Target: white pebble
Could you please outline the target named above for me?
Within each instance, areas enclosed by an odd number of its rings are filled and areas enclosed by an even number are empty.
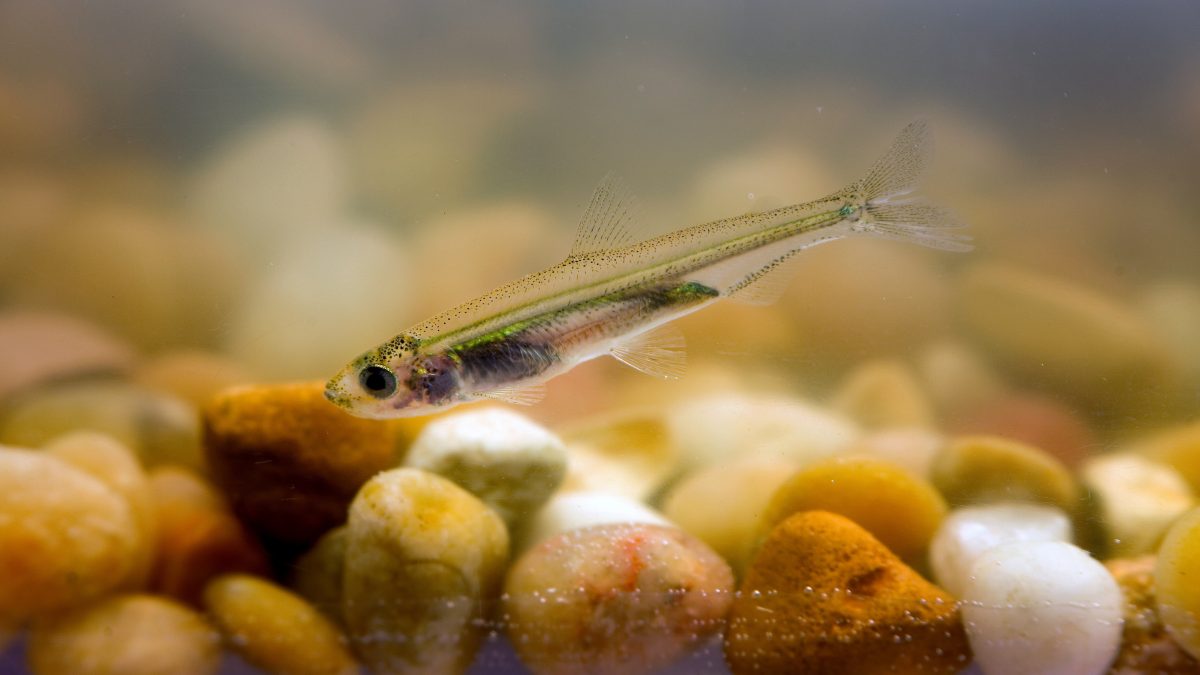
[[[1117,453],[1089,459],[1081,471],[1084,482],[1098,498],[1100,509],[1100,520],[1108,534],[1109,553],[1114,557],[1136,556],[1154,551],[1166,530],[1177,518],[1193,506],[1195,500],[1187,483],[1174,468],[1141,455],[1130,453]]]
[[[492,508],[510,525],[529,517],[550,497],[562,481],[566,470],[566,455],[563,442],[554,434],[521,415],[501,408],[489,408],[450,415],[429,423],[413,443],[405,460],[405,466],[422,469],[444,476],[470,492]]]
[[[931,542],[929,555],[935,581],[945,590],[956,597],[962,595],[975,560],[982,554],[999,545],[1016,542],[1072,541],[1072,529],[1068,516],[1057,508],[1024,503],[997,503],[983,506],[961,508],[954,511],[944,520]]]
[[[533,519],[526,531],[518,548],[518,552],[528,549],[546,539],[571,530],[595,525],[621,523],[645,523],[675,527],[670,521],[656,511],[637,501],[621,495],[601,492],[581,492],[561,493],[552,498]]]
[[[860,432],[853,422],[837,414],[789,397],[749,396],[738,394],[722,394],[697,398],[675,406],[668,415],[668,426],[672,440],[681,450],[682,469],[692,469],[735,457],[752,455],[807,462],[818,460],[838,453],[859,437]]]
[[[962,613],[966,630],[977,663],[987,675],[1087,675],[1104,673],[1118,651],[1122,630],[1122,595],[1116,582],[1103,565],[1076,546],[1062,542],[1011,542],[991,549],[977,558],[962,596]]]

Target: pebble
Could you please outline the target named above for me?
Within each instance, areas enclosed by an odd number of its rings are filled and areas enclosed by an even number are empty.
[[[804,263],[796,266],[793,288],[821,288],[821,293],[795,293],[785,297],[785,308],[795,321],[797,340],[805,355],[803,361],[822,373],[875,356],[906,355],[947,332],[950,322],[951,296],[949,278],[935,263],[936,257],[928,252],[886,241],[855,239],[817,247],[804,253]]]
[[[730,156],[722,158],[707,166],[696,176],[690,195],[694,222],[704,222],[750,212],[759,212],[788,205],[796,202],[798,186],[812,186],[819,191],[823,185],[832,190],[840,187],[824,165],[814,157],[797,151],[794,143],[779,139],[772,141],[764,141]]]
[[[1023,541],[1058,541],[1070,543],[1072,539],[1072,524],[1066,514],[1057,508],[1025,503],[996,503],[981,506],[965,507],[952,511],[942,523],[930,544],[929,561],[936,581],[944,589],[956,597],[961,596],[968,582],[973,563],[980,555],[1001,544]]]
[[[777,488],[762,512],[757,539],[761,540],[779,523],[795,513],[816,510],[832,512],[850,519],[871,534],[902,559],[915,562],[921,559],[947,510],[946,503],[931,485],[907,471],[885,461],[864,457],[835,457],[808,465],[795,473]]]
[[[420,224],[411,244],[414,263],[419,268],[417,278],[439,278],[439,283],[426,285],[413,302],[420,303],[415,313],[421,316],[430,316],[478,296],[493,287],[558,263],[570,247],[567,228],[559,227],[553,215],[536,203],[520,201],[501,201],[452,210]],[[454,260],[465,269],[471,270],[470,274],[447,275],[442,272],[447,260]]]
[[[209,469],[215,483],[224,491],[238,516],[255,530],[271,538],[291,543],[310,544],[328,529],[344,523],[349,504],[360,487],[375,473],[395,465],[397,458],[397,433],[389,423],[352,417],[326,400],[321,381],[292,384],[248,386],[227,391],[214,398],[203,410],[204,447]]]
[[[955,600],[919,576],[865,530],[843,516],[821,511],[809,511],[792,515],[772,530],[751,564],[733,606],[725,641],[726,657],[734,675],[784,673],[828,674],[901,672],[954,674],[970,663],[970,654]]]
[[[1141,299],[1142,311],[1163,338],[1171,352],[1175,361],[1190,378],[1194,387],[1200,386],[1200,285],[1184,281],[1174,281],[1155,284],[1146,290]]]
[[[71,433],[53,440],[42,449],[48,454],[58,458],[90,474],[104,483],[125,499],[128,503],[139,534],[128,577],[122,586],[131,589],[143,589],[148,581],[157,547],[157,528],[156,516],[148,478],[131,449],[111,437],[97,432],[82,431]]]
[[[673,526],[671,522],[661,514],[643,503],[623,495],[604,492],[581,491],[577,492],[562,492],[553,496],[520,533],[515,550],[524,551],[545,540],[575,529],[604,524],[627,523],[637,523]]]
[[[1098,522],[1106,533],[1106,552],[1113,557],[1127,557],[1153,552],[1171,523],[1196,504],[1195,496],[1178,472],[1169,466],[1135,453],[1113,453],[1093,458],[1085,463],[1080,473],[1083,484],[1098,501]]]
[[[1132,444],[1132,450],[1169,465],[1177,471],[1187,482],[1194,494],[1200,494],[1200,421],[1195,421],[1190,423],[1159,431]]]
[[[989,675],[1024,675],[1035,672],[1050,675],[1104,674],[1119,650],[1123,621],[1123,601],[1119,587],[1106,568],[1075,545],[1058,541],[1004,543],[981,554],[973,563],[961,600],[963,621],[978,665]]]
[[[1196,584],[1196,570],[1200,568],[1200,508],[1193,508],[1172,524],[1158,550],[1157,562],[1154,571],[1154,583],[1159,617],[1173,639],[1192,657],[1200,659],[1200,584]]]
[[[954,439],[940,451],[934,459],[932,475],[934,484],[952,506],[994,502],[1029,501],[1052,505],[1074,515],[1079,507],[1080,493],[1073,477],[1061,463],[1039,449],[1017,441],[993,436],[966,436]]]
[[[188,190],[188,207],[193,221],[238,243],[239,248],[265,253],[284,242],[324,229],[337,220],[348,199],[348,188],[345,163],[339,149],[339,140],[324,123],[308,116],[289,115],[267,120],[234,135],[203,162]]]
[[[157,549],[151,587],[155,591],[198,606],[204,587],[211,579],[225,573],[240,572],[262,575],[269,573],[266,556],[260,544],[233,515],[222,496],[203,479],[186,469],[171,467],[162,467],[149,471],[149,482],[158,528]]]
[[[1165,346],[1150,327],[1134,310],[1103,294],[1070,281],[998,263],[983,263],[972,266],[960,281],[959,313],[969,331],[1014,373],[1050,384],[1083,402],[1105,408],[1138,408],[1146,404],[1143,398],[1162,388],[1162,382],[1169,380],[1170,360]]]
[[[563,429],[561,433],[567,447],[568,465],[563,490],[596,491],[622,495],[634,500],[643,501],[650,499],[664,484],[677,475],[680,452],[676,444],[670,442],[667,428],[660,410],[636,409],[594,418]]]
[[[39,389],[19,398],[0,413],[0,443],[29,447],[40,447],[57,437],[72,431],[89,430],[107,434],[135,451],[143,466],[177,465],[198,469],[202,464],[197,417],[193,408],[171,396],[119,381],[100,380],[62,383]]]
[[[218,334],[212,327],[222,325],[240,286],[243,271],[226,242],[154,212],[124,207],[92,207],[82,209],[71,221],[40,229],[16,262],[15,278],[19,280],[6,299],[18,306],[49,308],[88,320],[149,352],[186,344],[202,343]]]
[[[366,197],[389,211],[406,214],[416,210],[435,211],[460,202],[475,180],[488,154],[483,149],[520,113],[532,105],[535,92],[525,83],[495,80],[439,80],[419,85],[409,81],[382,91],[367,101],[350,120],[348,146],[356,183]]]
[[[342,585],[344,573],[348,526],[343,525],[328,531],[314,545],[296,561],[293,571],[292,588],[337,625],[345,623],[342,614]]]
[[[451,414],[427,424],[407,452],[404,465],[438,474],[449,479],[473,494],[498,513],[510,528],[528,519],[548,500],[561,483],[566,471],[567,459],[563,442],[554,434],[523,416],[502,408],[489,408]]]
[[[0,401],[18,392],[52,380],[97,373],[111,374],[127,371],[133,363],[133,352],[130,347],[102,329],[72,316],[43,312],[10,311],[0,314]]]
[[[1106,561],[1105,566],[1117,581],[1124,598],[1124,624],[1120,650],[1109,671],[1110,675],[1142,675],[1148,673],[1159,675],[1189,675],[1200,671],[1200,662],[1186,652],[1170,637],[1158,614],[1153,578],[1156,559],[1152,554],[1135,558],[1119,558]]]
[[[127,581],[136,563],[141,534],[129,503],[107,483],[59,458],[40,452],[0,446],[0,570],[0,623],[19,621],[79,606],[101,596]]]
[[[1011,393],[996,397],[977,407],[964,409],[946,425],[949,432],[958,435],[989,435],[1005,437],[1042,449],[1069,468],[1077,468],[1099,444],[1096,435],[1077,410],[1058,400],[1039,395],[1026,393]]]
[[[282,675],[356,675],[360,670],[346,647],[344,638],[338,629],[302,598],[266,580],[247,575],[235,574],[220,577],[209,583],[204,594],[205,608],[224,635],[227,642],[249,663],[267,672]]]
[[[374,226],[340,220],[326,229],[306,235],[288,234],[284,245],[271,256],[272,264],[246,288],[238,306],[230,313],[222,347],[255,377],[270,380],[326,379],[364,350],[382,342],[413,321],[412,302],[414,284],[409,256],[393,233]]]
[[[935,422],[932,404],[924,392],[913,369],[901,361],[880,359],[863,363],[848,374],[832,398],[831,409],[856,421],[863,429],[874,430],[898,427],[913,428],[931,428]]]
[[[219,392],[237,385],[249,384],[252,379],[245,369],[227,356],[213,352],[184,349],[157,355],[138,364],[131,374],[132,381],[148,389],[163,392],[176,397],[198,409],[205,405]]]
[[[403,468],[381,472],[364,485],[351,505],[346,540],[342,594],[342,614],[354,649],[372,671],[399,673],[459,673],[468,666],[483,638],[483,620],[499,591],[508,554],[508,536],[502,520],[474,496],[445,478],[415,469]]]
[[[963,411],[978,408],[1003,394],[1007,388],[1003,380],[971,345],[952,340],[940,340],[925,347],[916,357],[917,370],[922,384],[941,419],[952,420]]]
[[[28,660],[31,670],[39,675],[209,675],[217,673],[221,658],[220,643],[217,633],[200,614],[170,599],[138,594],[115,596],[93,605],[68,612],[38,623],[31,633],[28,649]]]
[[[842,450],[859,436],[859,431],[853,423],[841,416],[790,397],[737,394],[712,394],[681,402],[668,411],[667,422],[671,440],[681,452],[681,470],[688,470],[726,459],[753,454],[791,460],[803,463],[831,456]]]
[[[524,664],[538,674],[575,673],[653,673],[675,662],[722,631],[733,596],[733,576],[727,564],[708,547],[675,527],[626,523],[576,529],[550,538],[521,556],[509,572],[505,585],[503,620],[509,637]]]
[[[933,460],[937,453],[946,442],[946,438],[939,433],[928,429],[916,428],[901,428],[868,433],[849,446],[845,451],[846,455],[862,455],[889,462],[910,472],[914,475],[926,481],[931,480]]]
[[[705,543],[737,569],[743,565],[758,529],[760,517],[776,491],[797,469],[797,465],[787,460],[765,457],[746,457],[704,467],[683,477],[668,490],[662,500],[663,515],[687,532]]]

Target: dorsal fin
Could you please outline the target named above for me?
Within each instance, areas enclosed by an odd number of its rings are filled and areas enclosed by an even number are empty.
[[[618,174],[610,172],[602,180],[596,189],[577,229],[574,243],[567,259],[577,258],[594,252],[623,247],[633,242],[632,232],[636,230],[640,209],[639,201]]]
[[[612,356],[632,368],[653,376],[668,379],[676,379],[682,375],[686,364],[686,343],[683,335],[675,326],[665,325],[639,335],[614,347],[611,351]]]

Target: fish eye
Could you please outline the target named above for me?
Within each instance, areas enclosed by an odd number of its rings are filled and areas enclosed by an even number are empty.
[[[396,390],[397,382],[394,374],[384,366],[372,365],[364,368],[360,371],[359,380],[362,387],[373,397],[382,399],[391,396]]]

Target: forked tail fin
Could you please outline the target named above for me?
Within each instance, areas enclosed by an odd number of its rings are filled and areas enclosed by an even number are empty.
[[[887,151],[863,178],[846,188],[844,194],[850,203],[860,208],[859,219],[850,227],[853,232],[881,238],[913,242],[928,247],[951,251],[970,251],[970,236],[954,231],[966,225],[951,212],[931,204],[915,193],[921,175],[932,159],[933,147],[932,136],[924,120],[916,120],[904,128]]]

